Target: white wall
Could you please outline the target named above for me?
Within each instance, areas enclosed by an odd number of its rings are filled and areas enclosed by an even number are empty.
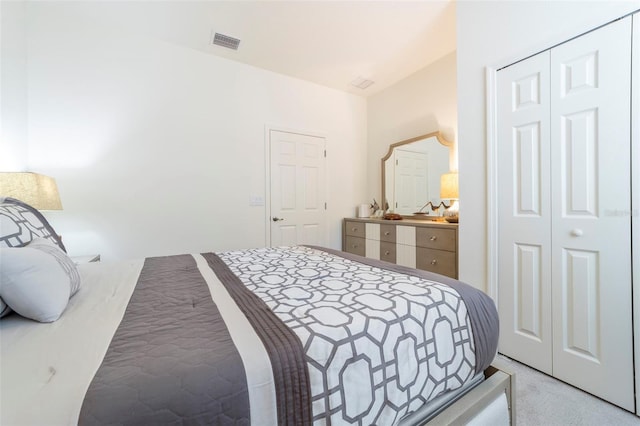
[[[156,39],[133,34],[100,22],[100,16],[78,19],[75,3],[31,2],[28,8],[28,98],[29,128],[28,168],[56,177],[65,210],[47,214],[72,254],[99,253],[109,259],[265,246],[265,207],[249,207],[250,196],[265,196],[265,124],[321,133],[327,137],[330,247],[341,248],[341,217],[353,215],[353,206],[366,196],[366,101],[362,98],[185,48]]]
[[[482,289],[487,290],[487,245],[486,136],[485,67],[501,67],[554,45],[640,8],[640,0],[622,2],[616,1],[520,1],[516,2],[462,1],[457,3],[457,39],[458,119],[459,175],[461,204],[459,246],[460,250],[459,265],[460,278]]]
[[[368,155],[367,159],[368,171],[367,175],[369,200],[374,197],[380,202],[381,192],[381,160],[386,154],[390,144],[440,130],[446,139],[455,142],[457,122],[456,73],[456,56],[455,52],[448,55],[368,99]],[[457,168],[457,159],[454,155],[450,165],[452,169]]]
[[[27,78],[26,29],[25,25],[26,5],[25,1],[0,1],[0,144],[0,171],[22,171],[27,167]]]

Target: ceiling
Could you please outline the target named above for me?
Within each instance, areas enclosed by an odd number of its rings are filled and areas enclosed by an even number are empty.
[[[116,23],[129,31],[160,38],[166,41],[344,91],[366,96],[376,93],[454,51],[456,47],[455,16],[455,0],[373,1],[302,1],[204,1],[174,0],[170,1],[141,1],[87,2],[93,14],[99,13],[99,17]],[[215,31],[242,40],[238,50],[234,51],[211,44]],[[356,78],[374,80],[374,84],[363,90],[349,85]]]

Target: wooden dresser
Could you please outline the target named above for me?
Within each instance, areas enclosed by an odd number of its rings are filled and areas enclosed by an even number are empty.
[[[454,278],[458,278],[458,225],[445,222],[424,221],[405,219],[397,221],[392,221],[369,218],[345,218],[343,222],[343,251],[367,257],[434,272]]]

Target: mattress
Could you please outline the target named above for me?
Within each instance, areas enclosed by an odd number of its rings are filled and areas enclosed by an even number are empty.
[[[473,384],[495,356],[498,326],[494,303],[485,295],[460,282],[436,275],[315,247],[273,248],[162,257],[114,264],[102,263],[80,265],[83,285],[59,321],[43,325],[12,314],[0,321],[0,424],[37,424],[168,423],[173,422],[258,424],[396,424],[421,407],[463,391]]]

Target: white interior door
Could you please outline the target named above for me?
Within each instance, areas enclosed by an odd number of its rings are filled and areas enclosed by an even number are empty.
[[[551,130],[552,232],[553,332],[554,338],[553,375],[629,410],[634,410],[631,279],[630,161],[631,19],[624,19],[551,49]]]
[[[428,154],[397,149],[395,155],[396,160],[395,167],[395,205],[394,212],[401,214],[411,214],[417,211],[430,199],[428,190],[429,186],[427,170],[428,168]]]
[[[501,323],[499,351],[548,374],[552,373],[551,276],[551,227],[549,167],[549,52],[544,52],[499,71],[497,77],[497,112],[499,119],[497,131],[498,178],[499,186],[498,201],[499,228],[498,232],[499,260],[498,285],[498,306]]]
[[[274,130],[270,130],[270,240],[272,246],[293,246],[303,244],[326,245],[325,224],[326,203],[325,198],[325,138]]]

